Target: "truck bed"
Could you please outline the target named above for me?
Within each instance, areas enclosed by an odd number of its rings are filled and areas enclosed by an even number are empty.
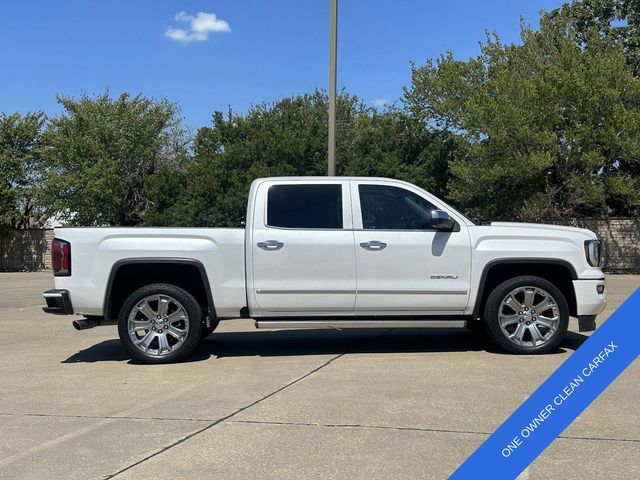
[[[72,291],[72,303],[76,314],[91,315],[102,315],[105,291],[114,266],[120,259],[187,259],[200,262],[206,271],[211,288],[216,311],[220,317],[237,317],[241,308],[246,304],[244,252],[245,229],[220,228],[124,228],[103,227],[99,228],[55,228],[56,236],[72,243],[72,275],[68,277],[56,277],[56,288]]]

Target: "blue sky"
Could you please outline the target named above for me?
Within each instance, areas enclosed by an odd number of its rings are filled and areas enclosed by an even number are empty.
[[[244,112],[253,104],[327,87],[329,0],[12,0],[0,5],[0,64],[4,65],[0,79],[0,113],[24,112],[41,109],[52,116],[60,112],[55,99],[57,93],[75,96],[84,91],[90,94],[100,93],[107,86],[114,95],[124,91],[177,101],[188,125],[195,128],[209,123],[212,111],[231,105],[235,111]],[[340,0],[338,83],[370,104],[398,100],[409,81],[410,60],[419,65],[449,49],[458,59],[476,55],[485,30],[496,31],[504,42],[518,41],[520,16],[531,26],[537,26],[538,11],[555,8],[564,2],[557,0],[422,1],[418,0],[376,1],[372,0]]]

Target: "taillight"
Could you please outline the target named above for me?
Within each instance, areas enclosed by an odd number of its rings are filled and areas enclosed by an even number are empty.
[[[71,250],[70,243],[59,239],[55,238],[52,242],[52,265],[54,276],[67,276],[71,275]]]

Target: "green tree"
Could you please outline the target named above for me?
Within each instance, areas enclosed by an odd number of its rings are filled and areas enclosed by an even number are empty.
[[[166,100],[156,101],[140,96],[132,97],[126,92],[113,100],[107,91],[93,98],[83,94],[80,98],[58,97],[65,113],[51,121],[43,136],[45,147],[43,154],[47,169],[41,200],[49,210],[73,225],[135,225],[140,223],[149,207],[147,180],[162,165],[171,164],[186,154],[186,145],[182,144],[177,107]]]
[[[326,175],[327,161],[327,96],[321,91],[254,107],[245,115],[214,113],[212,126],[201,128],[196,135],[193,159],[178,170],[162,169],[148,180],[153,206],[144,222],[154,225],[239,226],[245,219],[248,190],[252,181],[258,177]],[[444,191],[448,174],[447,164],[451,149],[450,136],[443,132],[431,133],[419,122],[415,121],[399,110],[380,112],[368,108],[358,99],[343,92],[338,98],[337,119],[337,175],[370,175],[399,178],[419,184],[438,194]]]
[[[194,145],[194,157],[179,174],[165,169],[150,179],[153,203],[153,208],[146,220],[146,224],[161,225],[227,226],[239,226],[245,219],[247,197],[250,184],[256,178],[267,176],[326,175],[327,125],[327,99],[323,92],[318,92],[281,100],[272,104],[262,104],[251,108],[246,115],[237,115],[230,111],[225,115],[221,112],[214,112],[211,126],[198,129]],[[341,95],[338,104],[338,124],[342,126],[350,124],[356,114],[364,108],[355,97]],[[162,190],[159,185],[170,185],[167,190]],[[182,195],[165,194],[174,190]],[[338,156],[343,155],[338,145]],[[339,169],[345,168],[341,163]]]
[[[636,76],[640,76],[640,0],[576,0],[542,15],[545,19],[563,26],[569,24],[571,25],[571,32],[579,44],[583,46],[590,44],[593,38],[605,39],[609,42],[613,42],[621,46],[629,64]]]
[[[452,158],[453,139],[451,134],[445,131],[430,129],[403,110],[392,108],[383,112],[372,110],[362,113],[355,118],[348,135],[344,135],[343,142],[347,144],[344,161],[344,174],[356,176],[376,176],[393,178],[413,183],[442,198],[447,197],[447,185],[450,177],[448,163]]]
[[[7,229],[24,228],[29,226],[30,220],[34,215],[34,200],[36,188],[41,175],[40,148],[41,131],[45,120],[43,113],[33,113],[22,115],[16,113],[11,115],[0,114],[0,233],[6,233]]]
[[[451,166],[452,180],[449,185],[451,197],[467,208],[471,215],[499,219],[539,220],[557,216],[636,215],[640,206],[640,81],[628,66],[621,46],[595,34],[589,37],[588,47],[576,42],[572,24],[542,17],[540,31],[522,27],[522,45],[504,45],[494,36],[483,43],[480,56],[466,61],[457,60],[449,53],[436,62],[413,68],[411,87],[405,91],[406,106],[417,118],[446,127],[456,134],[456,150]]]

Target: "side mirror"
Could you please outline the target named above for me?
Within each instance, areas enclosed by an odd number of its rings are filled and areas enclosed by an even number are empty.
[[[448,213],[442,210],[433,210],[431,213],[431,227],[441,231],[452,231],[455,227],[455,221],[450,217]]]

